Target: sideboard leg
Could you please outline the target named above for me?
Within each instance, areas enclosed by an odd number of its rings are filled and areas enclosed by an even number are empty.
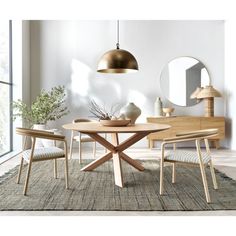
[[[219,140],[214,140],[214,144],[216,149],[219,149],[220,148],[220,144]]]
[[[154,145],[154,141],[153,140],[149,140],[149,148],[152,149]]]

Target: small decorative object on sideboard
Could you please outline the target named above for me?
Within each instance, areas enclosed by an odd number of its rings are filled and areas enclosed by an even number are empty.
[[[132,103],[129,103],[121,109],[120,113],[125,116],[125,119],[129,119],[132,121],[129,123],[134,124],[135,124],[136,119],[141,115],[141,109],[135,105],[135,104],[131,102]]]
[[[170,117],[172,112],[174,111],[174,108],[170,108],[172,107],[168,108],[163,108],[163,111],[166,117]]]
[[[162,102],[160,97],[157,97],[155,102],[154,105],[154,112],[155,116],[159,117],[164,115],[163,114],[162,108],[163,108]]]
[[[204,99],[205,105],[205,117],[214,117],[214,97],[221,97],[221,96],[220,92],[216,90],[213,86],[209,85],[202,89],[197,95],[197,99]]]

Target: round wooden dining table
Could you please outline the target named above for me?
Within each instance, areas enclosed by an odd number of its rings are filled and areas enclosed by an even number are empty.
[[[122,173],[121,159],[127,162],[127,163],[140,171],[144,171],[144,168],[139,161],[133,159],[124,153],[125,150],[149,134],[154,132],[158,132],[169,129],[171,126],[164,124],[158,124],[148,123],[131,125],[120,127],[110,127],[101,125],[99,122],[81,122],[77,123],[72,123],[63,125],[62,127],[67,130],[79,131],[80,132],[88,135],[107,149],[108,151],[106,154],[95,160],[90,163],[81,169],[81,171],[91,171],[93,170],[107,161],[113,159],[114,174],[115,184],[120,187],[123,187],[124,185]],[[118,135],[124,133],[128,133],[133,134],[123,142],[119,143],[119,139]],[[111,134],[112,138],[111,142],[110,142],[100,135],[105,133]]]

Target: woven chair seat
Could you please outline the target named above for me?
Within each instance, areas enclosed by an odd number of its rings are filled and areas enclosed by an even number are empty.
[[[34,150],[34,154],[33,159],[43,159],[52,158],[52,159],[60,157],[64,157],[65,154],[63,150],[57,147],[44,147],[42,148],[37,148]],[[31,153],[31,149],[29,149],[24,151],[23,152],[23,158],[27,161],[29,161]]]
[[[165,159],[166,160],[172,161],[183,162],[190,163],[199,164],[199,159],[198,155],[196,151],[190,151],[178,150],[174,150],[176,151],[172,151],[166,154]],[[208,154],[207,152],[202,152],[202,159],[204,164],[205,164],[209,162],[211,158]]]

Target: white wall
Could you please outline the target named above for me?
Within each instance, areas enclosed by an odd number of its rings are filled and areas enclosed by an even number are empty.
[[[122,74],[118,75],[100,74],[96,72],[97,63],[101,55],[108,50],[115,48],[116,38],[116,21],[30,21],[30,33],[31,41],[30,45],[31,71],[31,96],[33,100],[42,88],[48,89],[57,85],[65,85],[68,92],[68,104],[71,114],[56,122],[57,128],[78,116],[85,116],[89,115],[87,106],[90,98],[95,98],[102,102],[110,104],[118,102],[124,104],[131,100],[142,109],[142,114],[138,121],[145,121],[146,116],[154,115],[153,105],[157,96],[164,97],[160,90],[159,81],[161,71],[167,62],[174,58],[181,56],[191,56],[200,60],[208,69],[211,76],[212,84],[219,90],[224,93],[224,21],[120,21],[120,41],[121,47],[133,53],[138,61],[140,69],[138,73],[132,74]],[[190,107],[175,107],[177,115],[204,115],[203,103]],[[215,115],[220,116],[225,114],[225,99],[216,99],[215,106]],[[147,145],[143,140],[139,145]],[[167,101],[163,101],[166,106],[170,105]]]
[[[235,56],[236,46],[235,41],[236,43],[236,32],[235,21],[230,20],[232,21],[226,21],[225,28],[225,59],[226,57],[225,66],[225,112],[227,119],[226,132],[227,130],[227,145],[232,148],[230,149],[236,150],[236,124],[235,126],[236,120],[236,98],[235,93],[236,83]]]

